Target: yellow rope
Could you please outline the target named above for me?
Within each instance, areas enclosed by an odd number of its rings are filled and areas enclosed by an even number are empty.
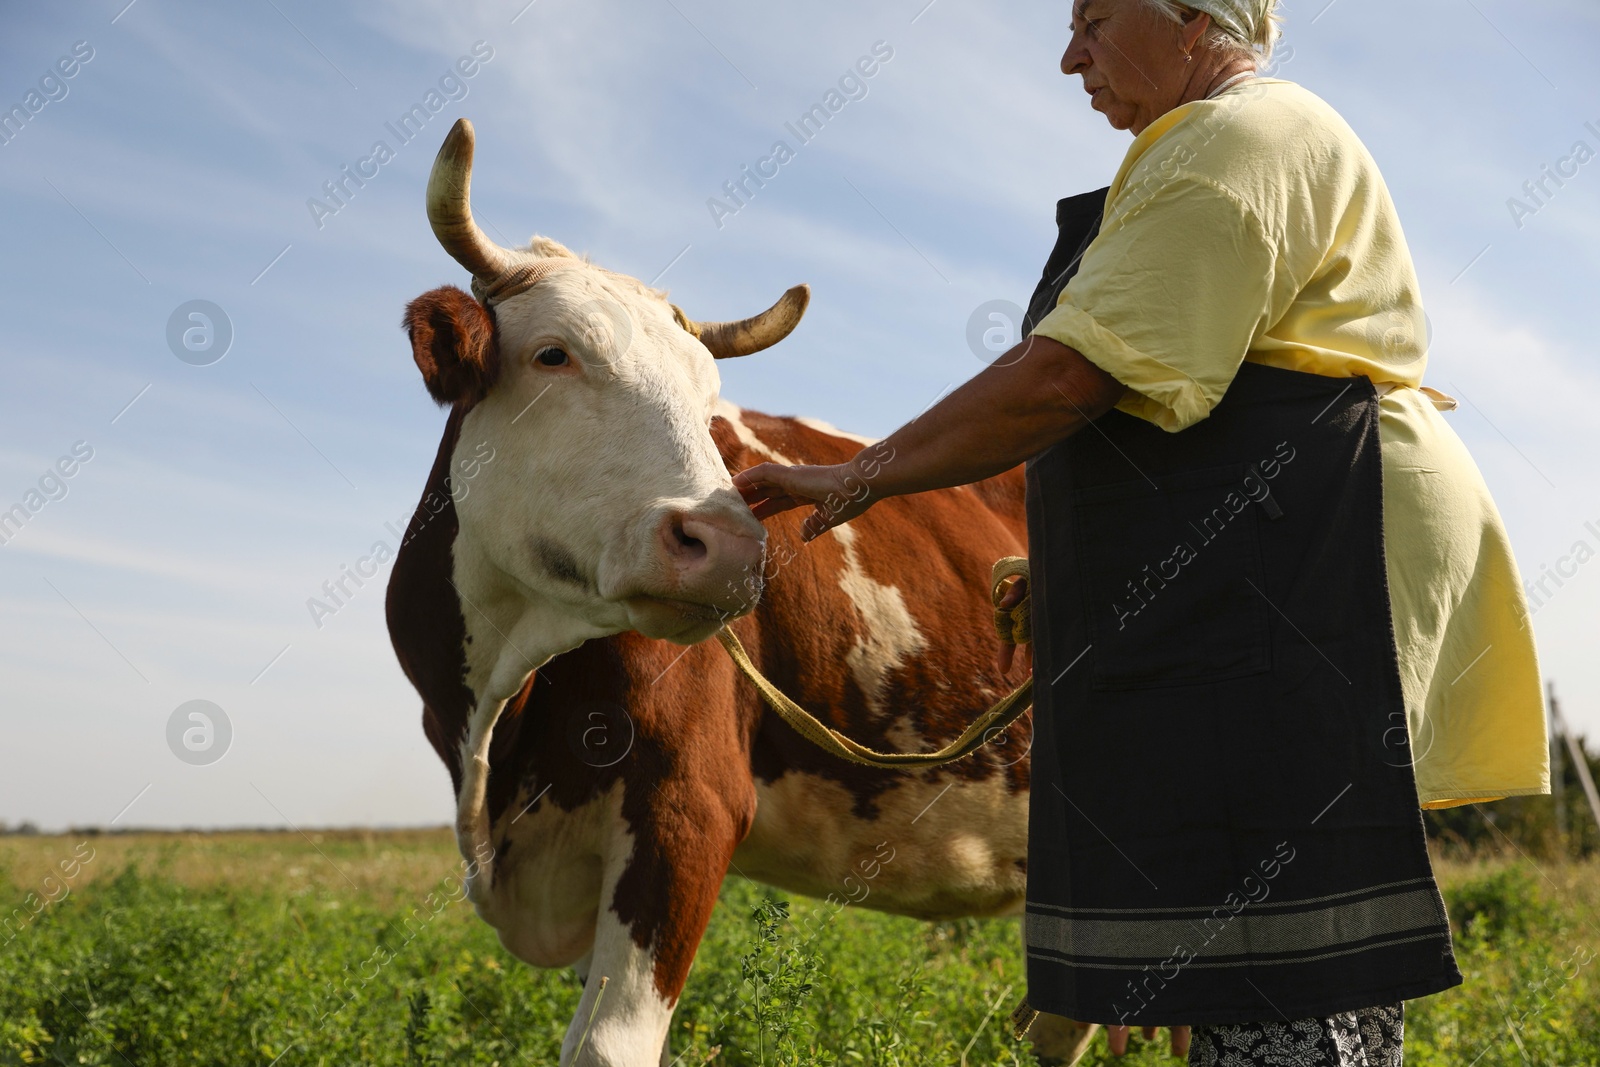
[[[885,753],[868,748],[826,725],[787,697],[760,673],[732,629],[725,627],[716,634],[724,648],[774,712],[803,737],[832,754],[853,763],[886,768],[927,766],[947,763],[971,754],[1019,717],[1031,706],[1032,677],[973,721],[956,739],[937,751],[922,753]],[[1010,577],[1028,578],[1028,561],[1021,557],[1008,557],[996,562],[991,577],[991,598],[995,605],[997,631],[1001,639],[1016,643],[1029,640],[1028,610],[1031,597],[1027,597],[1015,608],[1003,612],[998,606],[1002,595],[1001,584]]]

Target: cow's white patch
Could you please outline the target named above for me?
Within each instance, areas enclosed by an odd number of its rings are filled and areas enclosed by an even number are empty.
[[[655,987],[653,953],[638,946],[612,909],[616,887],[635,851],[635,839],[622,812],[625,786],[620,782],[581,807],[569,812],[547,802],[525,812],[533,796],[522,797],[501,816],[496,830],[506,854],[492,888],[493,903],[485,917],[494,925],[504,946],[520,959],[540,967],[576,966],[585,981],[585,989],[563,1042],[561,1067],[656,1064],[664,1050],[673,1009]],[[600,997],[601,979],[605,979],[605,995]]]
[[[927,641],[906,606],[904,597],[900,589],[876,581],[865,574],[856,549],[856,531],[848,525],[835,527],[833,534],[843,553],[844,563],[839,579],[840,588],[847,594],[859,614],[863,631],[846,655],[846,663],[874,711],[883,712],[883,696],[890,672],[901,668],[909,658],[927,648]]]
[[[627,836],[616,842],[623,785],[619,783],[584,805],[568,812],[546,799],[537,805],[532,803],[542,790],[532,782],[500,818],[495,838],[506,855],[493,884],[493,921],[504,947],[519,959],[539,967],[577,966],[592,957],[606,857],[615,844],[623,859],[632,851]]]
[[[615,889],[635,852],[636,841],[622,810],[624,788],[620,782],[601,800],[591,805],[597,816],[589,821],[597,834],[591,844],[602,867],[592,932],[592,948],[587,958],[584,991],[564,1039],[560,1062],[563,1067],[604,1067],[664,1062],[667,1037],[675,1005],[664,999],[656,987],[654,953],[637,945],[630,929],[619,920],[614,909]]]
[[[1026,877],[1018,863],[1027,851],[1027,793],[1012,791],[1001,775],[966,783],[935,772],[912,777],[877,798],[879,815],[867,821],[854,814],[854,798],[840,783],[793,771],[770,783],[757,780],[757,819],[733,860],[745,876],[794,892],[891,913],[929,919],[1020,914]]]
[[[674,1006],[667,1003],[654,986],[654,958],[634,943],[630,932],[608,908],[601,912],[596,925],[594,954],[589,967],[583,994],[563,1042],[561,1067],[602,1067],[656,1064],[667,1061],[664,1052]],[[604,979],[605,995],[599,994]]]
[[[866,437],[842,430],[825,421],[809,417],[799,416],[794,420],[807,427],[829,435],[849,440],[864,446],[878,443],[880,439]]]
[[[761,440],[743,421],[741,409],[719,397],[713,409],[713,414],[726,420],[733,430],[740,444],[751,451],[764,455],[769,461],[793,466],[797,461],[789,458]]]

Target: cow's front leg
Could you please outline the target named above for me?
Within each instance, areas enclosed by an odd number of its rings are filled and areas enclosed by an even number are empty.
[[[677,996],[664,993],[657,983],[657,953],[638,944],[632,932],[609,906],[598,915],[594,949],[577,967],[585,988],[562,1046],[561,1067],[647,1067],[671,1063],[667,1053],[668,1033]]]
[[[593,963],[594,954],[592,950],[572,966],[581,983],[587,986]],[[675,1062],[670,1050],[670,1033],[662,1038],[659,1067],[672,1067]]]
[[[619,828],[604,879],[592,950],[586,961],[585,989],[563,1045],[561,1067],[648,1067],[672,1063],[667,1051],[670,1022],[699,944],[711,916],[734,849],[748,828],[745,802],[736,792],[732,801],[704,789],[667,781],[651,789],[649,811],[619,807]]]
[[[592,950],[572,966],[581,983],[587,986],[589,979],[589,975],[593,960]],[[672,1067],[673,1061],[670,1051],[670,1034],[663,1038],[659,1063],[659,1067]],[[581,1017],[586,1019],[587,1015]]]

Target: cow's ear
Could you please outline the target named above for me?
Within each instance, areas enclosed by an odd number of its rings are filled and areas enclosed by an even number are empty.
[[[414,358],[431,396],[441,405],[472,405],[483,399],[496,380],[499,372],[499,354],[493,314],[465,291],[453,286],[444,286],[423,294],[408,304],[402,324],[411,339]]]

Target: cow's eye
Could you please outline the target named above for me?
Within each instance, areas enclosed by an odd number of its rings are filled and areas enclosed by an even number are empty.
[[[567,365],[569,361],[569,356],[564,350],[552,346],[540,350],[535,356],[535,361],[542,365],[549,367],[557,367]]]

